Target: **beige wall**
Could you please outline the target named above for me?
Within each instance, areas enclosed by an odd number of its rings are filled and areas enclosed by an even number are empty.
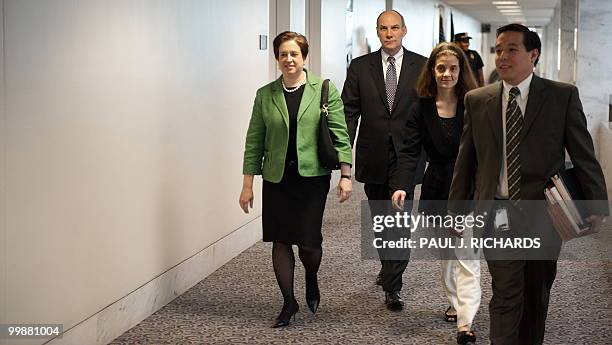
[[[6,308],[4,307],[7,303],[6,265],[7,261],[7,237],[5,221],[6,217],[6,199],[5,194],[6,188],[5,169],[6,165],[4,164],[6,148],[4,133],[6,124],[5,109],[5,100],[4,96],[5,92],[4,77],[4,62],[4,40],[0,40],[0,323],[4,323],[7,319]],[[4,37],[4,25],[3,4],[4,0],[0,0],[0,37]],[[0,344],[2,343],[0,339]]]
[[[268,34],[268,0],[208,1],[4,0],[5,69],[0,136],[2,143],[1,208],[0,323],[62,323],[69,328],[230,233],[258,215],[261,203],[257,194],[255,211],[246,217],[238,210],[237,199],[241,185],[241,166],[243,143],[255,91],[268,80],[268,52],[258,50],[258,34]]]

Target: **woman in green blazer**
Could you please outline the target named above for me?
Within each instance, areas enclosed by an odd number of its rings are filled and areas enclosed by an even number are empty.
[[[244,178],[239,203],[246,214],[253,203],[253,192],[252,187],[254,176],[261,174],[263,178],[262,207],[263,241],[273,242],[272,257],[274,271],[284,299],[283,307],[273,327],[286,327],[299,309],[293,290],[294,270],[295,262],[292,245],[298,245],[299,257],[305,267],[306,277],[306,300],[311,312],[316,313],[320,298],[317,276],[322,254],[322,241],[321,228],[326,199],[330,186],[331,171],[320,164],[317,154],[317,142],[320,117],[321,79],[304,70],[304,62],[308,53],[308,44],[305,36],[287,31],[278,35],[273,42],[274,53],[282,76],[275,81],[261,88],[257,91],[246,139],[243,169]],[[341,164],[341,178],[338,184],[338,194],[340,203],[348,199],[352,190],[351,173],[352,153],[344,117],[342,101],[336,88],[330,82],[329,93],[329,110],[328,125],[336,139],[334,144]]]

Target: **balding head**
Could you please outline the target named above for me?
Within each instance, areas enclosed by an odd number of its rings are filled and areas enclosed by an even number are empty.
[[[380,23],[381,17],[390,15],[391,16],[398,16],[401,22],[401,26],[404,27],[405,27],[405,22],[403,16],[398,12],[394,10],[386,10],[379,14],[379,15],[377,18],[377,28]]]

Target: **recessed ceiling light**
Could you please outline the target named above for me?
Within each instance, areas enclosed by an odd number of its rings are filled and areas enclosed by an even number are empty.
[[[520,9],[520,6],[518,5],[508,5],[504,6],[498,5],[499,6],[495,6],[499,9]]]
[[[506,9],[504,10],[500,10],[501,13],[518,13],[522,11],[519,9]]]
[[[492,4],[495,5],[516,5],[517,3],[517,1],[492,1]]]

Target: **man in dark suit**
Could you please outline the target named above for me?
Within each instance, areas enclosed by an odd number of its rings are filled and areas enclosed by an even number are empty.
[[[403,126],[407,120],[408,111],[417,98],[415,84],[422,67],[427,59],[402,47],[402,40],[407,31],[403,17],[397,12],[392,10],[381,13],[377,19],[377,33],[382,46],[380,50],[354,59],[349,67],[342,94],[346,118],[351,144],[356,140],[358,124],[360,129],[356,145],[356,166],[355,170],[356,180],[365,184],[365,191],[369,200],[390,200],[389,177],[396,166],[397,149],[403,140]],[[402,310],[403,304],[400,294],[402,286],[402,275],[407,265],[409,252],[399,261],[397,257],[385,261],[384,256],[379,250],[382,268],[377,279],[377,284],[382,285],[386,293],[385,302],[389,310]],[[370,204],[373,213],[379,211]],[[424,159],[421,165],[421,176],[424,165]]]
[[[577,88],[572,85],[544,79],[532,74],[540,55],[541,43],[537,34],[520,24],[509,24],[498,29],[496,43],[496,68],[502,81],[470,92],[465,97],[465,123],[449,196],[449,213],[462,214],[471,211],[462,200],[474,199],[473,211],[479,214],[490,214],[484,236],[496,237],[501,233],[536,234],[547,239],[547,257],[542,260],[529,260],[529,258],[493,257],[494,251],[485,251],[492,282],[493,295],[489,305],[491,342],[496,345],[543,344],[550,291],[556,275],[556,259],[562,245],[544,212],[535,213],[529,210],[530,200],[545,200],[544,189],[549,178],[565,167],[565,149],[571,158],[577,178],[587,200],[607,200],[606,188],[601,167],[595,157],[592,139],[588,131]],[[588,220],[594,233],[609,212],[607,201],[590,203]],[[510,229],[495,226],[497,214],[509,220]],[[495,209],[500,200],[507,200],[507,209]]]

